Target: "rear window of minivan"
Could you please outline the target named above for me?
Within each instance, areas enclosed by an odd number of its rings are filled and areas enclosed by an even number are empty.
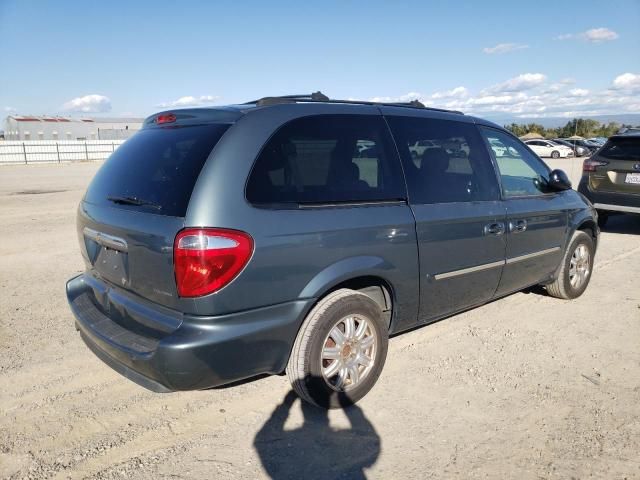
[[[197,178],[205,162],[213,148],[228,128],[227,123],[190,126],[177,126],[143,129],[128,140],[113,153],[97,173],[88,189],[84,200],[89,203],[138,210],[168,216],[184,216]]]

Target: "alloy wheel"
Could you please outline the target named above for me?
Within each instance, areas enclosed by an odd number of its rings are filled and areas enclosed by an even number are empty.
[[[322,374],[325,381],[331,388],[337,391],[347,391],[353,389],[363,381],[374,367],[377,351],[377,340],[375,328],[372,320],[362,315],[350,315],[339,320],[330,330],[325,340],[321,353]]]

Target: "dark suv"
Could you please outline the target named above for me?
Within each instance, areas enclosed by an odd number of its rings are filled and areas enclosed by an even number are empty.
[[[568,299],[581,295],[589,281],[599,232],[595,210],[571,186],[563,171],[552,171],[516,137],[493,123],[454,112],[426,108],[420,104],[383,104],[332,100],[316,94],[303,97],[272,97],[237,106],[164,112],[146,119],[142,130],[122,145],[98,171],[78,208],[77,232],[87,271],[67,282],[67,297],[83,340],[106,363],[130,379],[155,391],[203,389],[262,374],[287,373],[299,396],[319,406],[334,407],[355,402],[370,390],[383,370],[389,337],[539,283],[553,296]],[[416,158],[411,148],[422,141],[431,144]]]
[[[583,174],[578,190],[587,197],[598,209],[600,226],[604,226],[612,213],[631,213],[640,214],[640,132],[631,132],[610,137],[602,148],[590,158],[584,161],[583,168]]]

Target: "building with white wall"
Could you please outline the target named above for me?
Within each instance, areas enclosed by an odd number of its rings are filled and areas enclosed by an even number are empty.
[[[11,115],[5,118],[4,127],[4,140],[115,140],[128,138],[142,127],[143,118],[113,118],[103,117],[81,118],[45,116],[18,115]]]

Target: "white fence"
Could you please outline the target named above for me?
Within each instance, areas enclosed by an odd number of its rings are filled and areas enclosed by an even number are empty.
[[[104,160],[124,142],[124,140],[98,140],[76,141],[35,140],[33,141],[0,141],[0,165],[7,164],[55,163],[85,161]]]

